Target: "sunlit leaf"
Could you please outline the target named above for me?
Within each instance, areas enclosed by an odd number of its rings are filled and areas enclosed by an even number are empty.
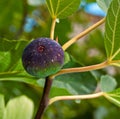
[[[107,11],[112,0],[96,0],[99,6],[107,13]]]
[[[21,96],[10,100],[7,104],[4,118],[2,119],[32,119],[34,108],[34,104],[33,103],[30,99],[25,96]]]
[[[80,4],[80,0],[46,0],[47,5],[50,13],[53,18],[55,17],[56,18],[64,18],[74,13],[78,8]]]
[[[113,61],[115,61],[116,63],[113,64],[118,65],[120,65],[119,63],[117,63],[117,61],[120,61],[120,0],[113,0],[111,3],[109,10],[108,8],[108,13],[106,18],[105,31],[105,46],[107,54],[107,56],[108,60]]]
[[[3,119],[4,115],[5,107],[4,97],[1,93],[0,96],[0,119]]]

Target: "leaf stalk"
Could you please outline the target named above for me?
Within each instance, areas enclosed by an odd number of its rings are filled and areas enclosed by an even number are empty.
[[[56,18],[53,18],[52,21],[51,29],[50,33],[50,37],[53,41],[54,39],[54,34],[56,23]]]

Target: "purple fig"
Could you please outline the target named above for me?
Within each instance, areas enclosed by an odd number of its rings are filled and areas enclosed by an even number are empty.
[[[46,77],[53,74],[57,72],[62,68],[64,61],[64,52],[61,46],[55,41],[48,38],[37,38],[39,39],[34,40],[24,49],[22,57],[22,61],[24,69],[30,74],[39,78]]]

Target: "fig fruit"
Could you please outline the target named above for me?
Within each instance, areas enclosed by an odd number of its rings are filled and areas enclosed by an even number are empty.
[[[53,74],[57,72],[62,68],[64,61],[64,52],[61,46],[55,41],[48,38],[39,38],[34,40],[29,44],[27,45],[23,52],[22,59],[23,66],[26,71],[30,74],[39,78],[46,77]]]

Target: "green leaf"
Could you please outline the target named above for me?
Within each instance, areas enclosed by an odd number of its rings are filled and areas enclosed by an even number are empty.
[[[26,40],[14,40],[0,39],[0,44],[3,44],[1,45],[0,46],[0,65],[1,69],[0,67],[0,72],[9,71],[9,72],[14,70],[14,69],[18,64],[18,63],[21,58],[24,47],[28,44],[28,41]]]
[[[64,52],[64,65],[70,61],[70,57],[68,53],[66,52]]]
[[[113,64],[116,65],[120,66],[119,62],[118,64],[117,61],[120,62],[120,0],[113,0],[111,3],[109,10],[108,8],[108,13],[106,18],[105,29],[105,46],[107,54],[107,57],[109,61],[114,61],[117,62]]]
[[[54,84],[50,91],[50,96],[51,98],[57,96],[66,95],[70,95],[70,94],[67,90],[63,88],[61,88],[57,87],[59,88],[55,87],[55,86]],[[59,92],[59,93],[58,94],[58,92]]]
[[[7,51],[5,52],[12,50],[14,47],[17,41],[18,42],[17,40],[8,40],[4,38],[1,38],[0,40],[0,44],[3,44],[1,45],[0,46],[0,51]]]
[[[74,13],[78,8],[80,4],[80,0],[46,0],[47,6],[52,17],[53,18],[64,18]]]
[[[66,74],[59,76],[55,79],[54,83],[53,87],[54,86],[65,89],[71,94],[77,95],[78,94],[84,94],[93,93],[91,92],[95,91],[96,85],[96,81],[95,79],[90,72],[85,73],[87,72],[83,73],[76,73]]]
[[[3,119],[5,108],[4,96],[1,94],[0,95],[0,119]]]
[[[39,84],[37,78],[36,78],[32,76],[31,76],[25,72],[23,73],[19,72],[15,71],[17,72],[4,72],[4,74],[0,74],[0,81],[13,81],[22,82],[33,85],[39,86]],[[41,79],[40,78],[40,80],[41,80]]]
[[[34,108],[34,104],[33,103],[30,99],[25,96],[21,96],[10,100],[7,104],[5,113],[5,117],[2,119],[32,119]]]
[[[99,6],[107,13],[107,11],[112,0],[96,0]]]
[[[0,81],[13,81],[22,82],[33,85],[40,86],[42,85],[39,85],[39,83],[38,78],[35,77],[28,74],[24,69],[22,65],[22,63],[20,59],[18,62],[18,66],[17,64],[15,68],[13,71],[8,71],[0,72]],[[42,80],[41,78],[40,81]]]
[[[109,93],[105,93],[104,96],[106,98],[111,102],[120,107],[120,88],[117,89]]]
[[[117,85],[117,84],[116,80],[112,77],[108,75],[104,75],[106,76],[101,76],[100,85],[102,91],[105,92],[109,92],[115,89]]]
[[[15,17],[16,13],[20,14],[18,13],[20,12],[22,7],[21,8],[22,4],[22,1],[18,1],[17,5],[15,0],[10,0],[8,4],[8,1],[6,0],[1,0],[0,3],[0,9],[1,13],[0,22],[1,23],[0,26],[0,30],[2,30],[7,27],[8,29],[9,25],[13,25],[11,24],[13,20]]]

